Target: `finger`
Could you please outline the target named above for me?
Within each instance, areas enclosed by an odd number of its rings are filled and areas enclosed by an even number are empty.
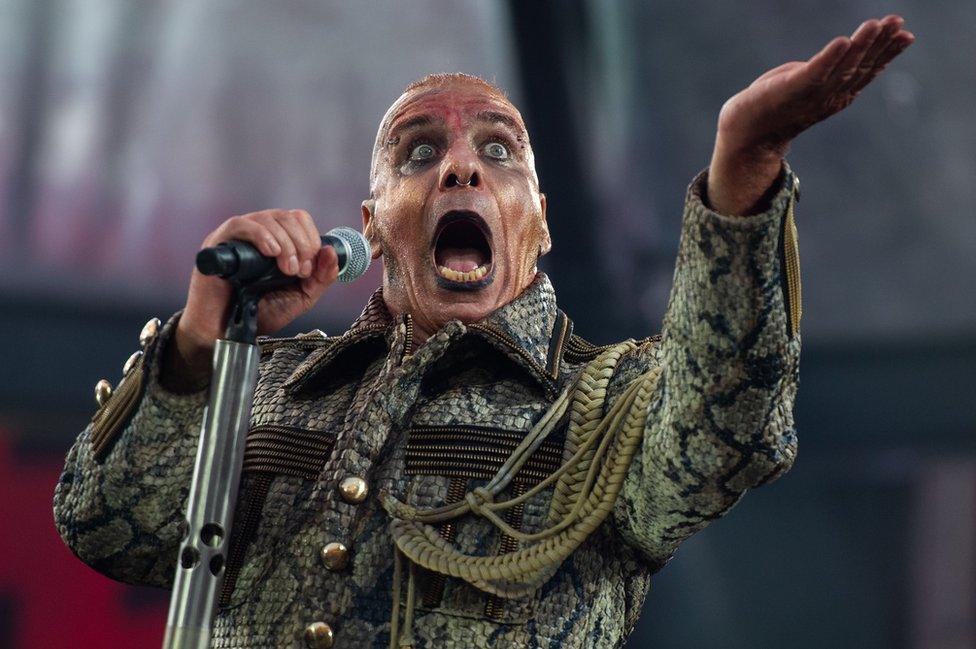
[[[276,257],[278,266],[282,273],[289,275],[296,275],[299,270],[299,264],[296,247],[290,234],[274,216],[277,211],[266,211],[253,214],[253,219],[266,228],[274,237],[278,243],[281,251]]]
[[[756,79],[753,84],[764,81],[764,80],[777,75],[788,72],[792,70],[806,65],[806,63],[801,61],[792,61],[780,65],[766,72]]]
[[[806,72],[810,80],[815,83],[822,84],[830,77],[836,67],[844,57],[851,45],[850,38],[842,36],[834,39],[819,52],[809,59],[806,64]]]
[[[886,51],[888,46],[904,22],[899,16],[887,16],[881,23],[881,31],[868,49],[859,63],[852,77],[837,89],[838,93],[855,92],[862,88],[876,76],[882,70],[878,66],[878,57]]]
[[[294,210],[293,212],[299,220],[302,225],[308,241],[309,249],[309,255],[308,259],[302,262],[303,267],[302,270],[307,271],[310,276],[313,271],[315,263],[316,256],[322,247],[321,237],[318,229],[309,213],[304,210]]]
[[[304,228],[313,252],[312,257],[314,258],[322,246],[321,237],[319,230],[310,214],[304,210],[295,210]]]
[[[329,286],[335,282],[338,276],[338,256],[334,249],[328,246],[322,248],[316,256],[314,272],[308,277],[301,280],[301,288],[311,302],[316,301],[325,291]]]
[[[894,36],[904,24],[904,20],[900,16],[894,15],[889,15],[881,20],[881,26],[882,30],[865,54],[860,66],[865,69],[870,69],[874,66],[891,42]]]
[[[851,91],[858,92],[866,86],[875,77],[886,68],[887,64],[894,58],[903,52],[914,41],[914,37],[908,32],[902,32],[902,34],[908,34],[909,38],[898,34],[891,40],[875,62],[870,74],[864,75],[856,84],[851,87]]]
[[[214,246],[230,239],[236,239],[246,241],[256,246],[263,256],[275,257],[281,252],[281,248],[273,234],[260,224],[244,216],[235,216],[228,220],[210,236],[204,242],[204,247]]]
[[[896,42],[900,47],[896,55],[915,42],[916,38],[912,32],[902,29],[893,37],[893,42]]]
[[[863,58],[865,53],[880,32],[880,23],[876,20],[868,20],[863,23],[851,37],[851,45],[844,57],[837,65],[832,72],[826,83],[836,89],[842,88],[847,83],[856,75],[858,66]]]
[[[294,245],[299,266],[298,275],[302,277],[308,277],[311,272],[311,260],[318,249],[313,246],[305,229],[298,218],[288,211],[280,211],[275,216],[276,221],[287,231]]]

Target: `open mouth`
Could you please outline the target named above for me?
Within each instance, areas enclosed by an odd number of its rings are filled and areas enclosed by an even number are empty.
[[[442,217],[435,234],[433,249],[434,263],[438,276],[438,283],[443,287],[456,290],[467,290],[481,288],[488,285],[493,278],[492,252],[488,227],[483,218],[473,211],[450,211]]]

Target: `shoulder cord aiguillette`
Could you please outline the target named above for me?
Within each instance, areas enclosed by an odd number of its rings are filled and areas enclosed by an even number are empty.
[[[423,510],[407,505],[387,493],[380,494],[383,506],[392,517],[391,530],[396,546],[394,553],[393,599],[390,649],[413,647],[413,620],[416,592],[416,565],[434,572],[461,579],[490,594],[513,599],[531,594],[556,572],[561,563],[610,515],[631,462],[641,445],[647,413],[661,371],[659,366],[633,380],[604,416],[607,387],[621,357],[636,347],[632,340],[611,347],[585,367],[573,389],[566,388],[488,483],[466,494],[465,498],[454,504]],[[470,556],[457,551],[432,525],[454,519],[469,513],[483,517],[503,532],[528,546],[514,552],[493,556]],[[558,470],[518,497],[502,502],[494,502],[549,433],[558,427],[568,408],[570,420],[565,448],[570,456]],[[497,514],[522,503],[554,484],[547,529],[531,534],[514,529]],[[403,627],[399,623],[404,558],[407,562],[407,589]]]

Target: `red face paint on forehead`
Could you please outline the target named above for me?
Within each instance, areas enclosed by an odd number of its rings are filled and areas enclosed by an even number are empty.
[[[431,122],[445,125],[452,130],[459,131],[479,119],[483,121],[504,121],[520,136],[525,137],[527,133],[520,113],[505,97],[473,84],[454,84],[419,90],[403,96],[391,107],[385,140],[395,136],[398,131],[427,119]]]

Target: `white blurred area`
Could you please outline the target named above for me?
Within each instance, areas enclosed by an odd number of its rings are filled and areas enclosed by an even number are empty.
[[[366,196],[370,150],[380,116],[407,83],[427,73],[459,70],[492,78],[516,97],[514,62],[504,3],[436,0],[350,2],[190,0],[167,2],[128,2],[120,0],[0,0],[0,290],[50,299],[75,298],[140,305],[182,302],[194,255],[206,233],[231,215],[272,207],[308,209],[322,232],[338,225],[361,226],[360,203]],[[375,268],[368,277],[336,292],[328,307],[331,318],[353,318],[381,277]]]

